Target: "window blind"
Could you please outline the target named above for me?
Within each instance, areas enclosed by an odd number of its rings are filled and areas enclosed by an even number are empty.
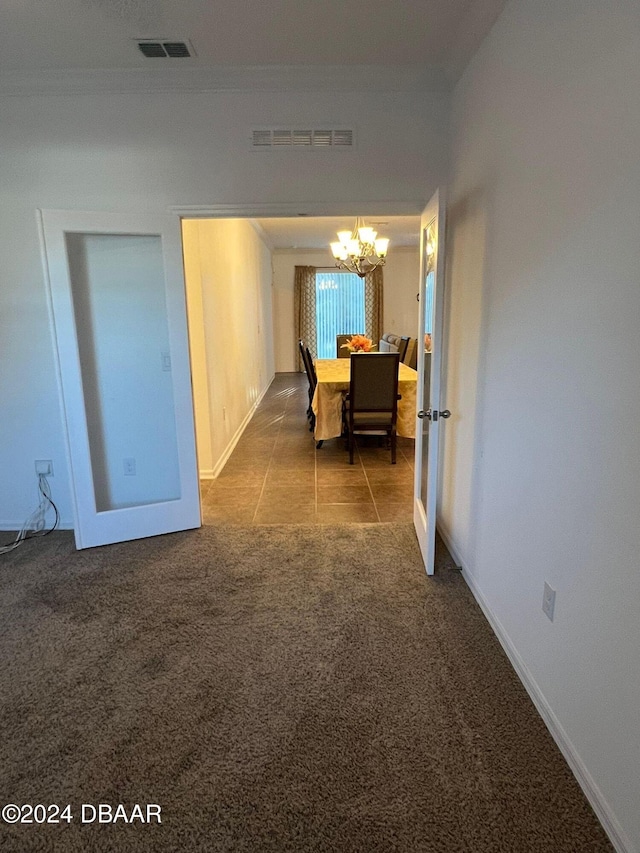
[[[346,272],[316,272],[316,315],[317,337],[317,354],[319,358],[333,358],[337,357],[336,346],[336,335],[341,334],[365,334],[365,309],[364,280],[354,274]]]

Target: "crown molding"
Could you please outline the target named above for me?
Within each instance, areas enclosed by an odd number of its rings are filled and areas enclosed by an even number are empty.
[[[8,96],[51,95],[230,92],[281,92],[285,91],[312,92],[450,92],[451,84],[443,73],[424,67],[370,66],[274,66],[187,68],[94,69],[5,71],[0,79],[0,94]]]
[[[167,210],[170,214],[186,218],[262,218],[307,216],[311,217],[340,216],[419,216],[424,206],[424,202],[396,201],[383,200],[377,201],[343,202],[328,201],[316,202],[290,202],[221,204],[215,203],[200,205],[179,204],[170,206]]]
[[[254,230],[258,237],[272,253],[276,250],[269,236],[260,223],[260,222],[255,219],[251,218],[247,220]]]

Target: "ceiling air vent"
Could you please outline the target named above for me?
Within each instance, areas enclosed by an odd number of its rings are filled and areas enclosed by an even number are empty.
[[[192,56],[186,43],[182,42],[164,42],[163,46],[170,58],[179,58]]]
[[[191,57],[195,55],[192,45],[184,41],[152,40],[137,40],[137,44],[140,50],[146,58],[178,58]]]
[[[255,150],[262,150],[285,147],[308,148],[306,149],[349,148],[354,147],[354,131],[350,129],[297,129],[261,128],[252,130],[251,135],[251,147]]]
[[[318,147],[329,147],[332,145],[333,137],[333,132],[329,130],[315,130],[314,133],[314,145]]]
[[[353,130],[337,130],[333,132],[333,140],[332,144],[335,146],[340,146],[353,147]]]
[[[312,131],[308,130],[303,131],[299,130],[293,130],[292,133],[292,144],[295,145],[311,146],[313,143],[313,135]]]
[[[252,145],[255,147],[271,147],[272,141],[272,136],[270,130],[253,130]]]
[[[272,145],[277,146],[290,146],[292,143],[292,131],[288,130],[274,130],[272,136]]]

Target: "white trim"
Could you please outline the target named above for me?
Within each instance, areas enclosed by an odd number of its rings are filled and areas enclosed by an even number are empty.
[[[443,73],[424,67],[387,66],[375,65],[351,66],[235,66],[175,68],[160,68],[144,59],[144,66],[126,69],[58,69],[7,71],[3,73],[0,85],[0,94],[18,96],[149,93],[264,92],[383,92],[450,93],[452,86]]]
[[[456,546],[449,532],[439,519],[438,524],[439,533],[455,561],[462,571],[462,576],[487,619],[493,631],[509,659],[518,677],[529,695],[542,719],[568,764],[572,772],[614,847],[617,853],[638,853],[637,849],[632,843],[620,825],[613,811],[595,782],[574,746],[503,626],[493,612]]]
[[[436,526],[437,530],[444,542],[451,556],[453,557],[455,565],[460,569],[462,565],[462,558],[459,551],[456,546],[451,537],[446,526],[442,521],[439,512],[436,518]]]
[[[0,531],[13,532],[20,531],[25,521],[24,518],[19,521],[8,521],[6,520],[0,521]],[[73,523],[70,519],[64,521],[60,521],[56,529],[59,530],[74,530]],[[50,522],[53,516],[53,512],[47,514],[46,522]],[[12,544],[9,542],[0,544]]]
[[[434,572],[432,566],[430,572],[426,562],[428,557],[425,545],[427,533],[427,519],[424,506],[419,496],[415,492],[417,486],[414,481],[413,512],[413,522],[423,562],[424,562],[427,575],[432,576]]]
[[[252,218],[248,220],[258,237],[272,253],[275,251],[273,244],[269,236],[257,219]]]
[[[44,281],[50,332],[53,346],[59,414],[64,436],[65,458],[67,466],[69,493],[73,518],[68,529],[79,530],[79,523],[77,513],[77,497],[75,479],[73,472],[73,460],[70,439],[64,402],[64,392],[56,321],[52,295],[52,284],[50,276],[44,218],[44,209],[39,208],[35,210],[42,268]]]
[[[167,208],[168,212],[187,219],[204,218],[260,218],[330,216],[411,216],[419,217],[424,205],[422,202],[403,202],[385,200],[381,201],[349,202],[296,202],[274,203],[219,204],[195,205],[173,205]]]
[[[273,381],[275,377],[274,373],[254,403],[241,423],[221,456],[218,460],[213,469],[202,469],[199,473],[200,479],[216,479],[223,469],[247,426],[264,397]]]

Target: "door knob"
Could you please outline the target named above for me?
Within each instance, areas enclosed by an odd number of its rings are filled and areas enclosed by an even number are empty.
[[[417,412],[417,417],[421,419],[427,419],[430,421],[437,421],[439,417],[447,419],[451,416],[450,410],[446,409],[442,411],[434,410],[430,408],[426,410],[421,410]]]

